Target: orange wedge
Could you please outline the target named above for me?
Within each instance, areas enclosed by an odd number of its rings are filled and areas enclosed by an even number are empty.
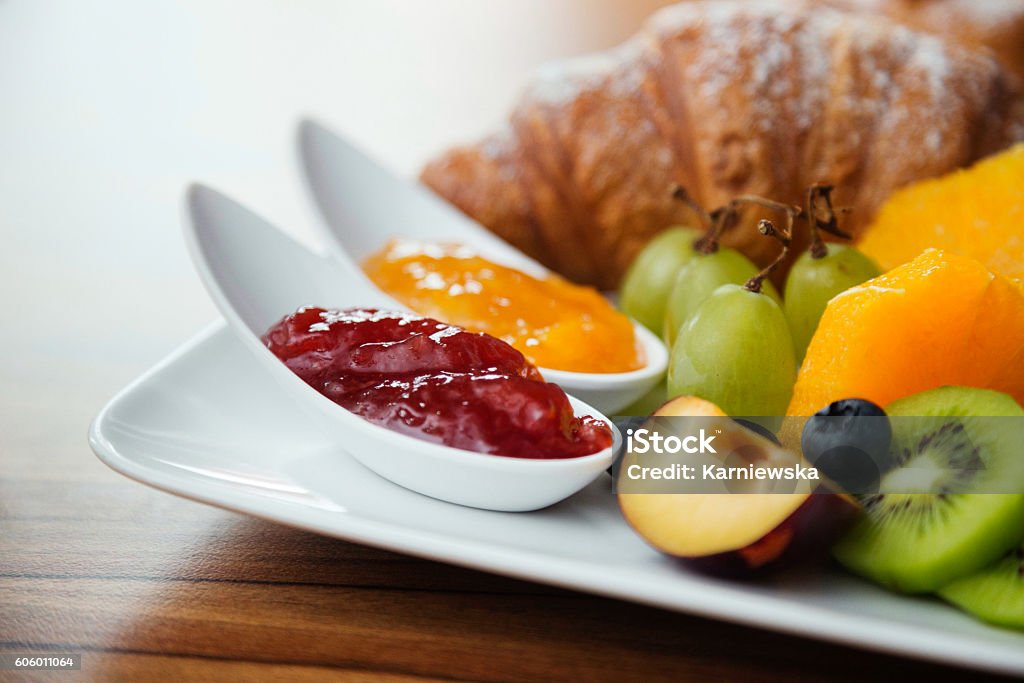
[[[940,178],[918,182],[894,193],[883,206],[874,222],[859,240],[858,247],[886,270],[911,260],[927,248],[938,248],[978,260],[992,270],[1012,278],[1024,279],[1024,142],[1003,152],[985,159],[969,169],[956,171]]]
[[[829,303],[809,347],[798,376],[788,414],[807,417],[833,401],[846,398],[864,398],[883,406],[898,398],[942,385],[984,387],[1009,393],[1024,406],[1024,285],[992,272],[977,261],[933,248],[894,270],[834,297]]]

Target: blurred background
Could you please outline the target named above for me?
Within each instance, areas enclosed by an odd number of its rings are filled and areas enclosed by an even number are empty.
[[[473,139],[503,119],[530,71],[543,61],[612,45],[632,33],[653,9],[668,2],[651,0],[323,0],[237,2],[201,0],[176,2],[0,0],[0,290],[4,295],[5,379],[18,388],[54,383],[73,393],[78,385],[107,386],[108,395],[215,315],[184,252],[179,223],[182,188],[193,178],[216,185],[300,237],[310,237],[315,214],[299,180],[293,144],[294,126],[301,115],[313,116],[357,141],[388,166],[412,175],[430,154],[452,143]],[[46,345],[20,343],[16,329],[53,329]],[[104,377],[90,377],[90,358],[105,361]],[[124,372],[108,373],[113,358],[124,365]],[[102,398],[89,396],[93,413]]]

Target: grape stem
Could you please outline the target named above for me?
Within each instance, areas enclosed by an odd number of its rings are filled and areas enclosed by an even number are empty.
[[[838,216],[850,212],[848,207],[837,208],[833,207],[831,194],[835,186],[816,182],[808,187],[806,198],[806,208],[779,202],[756,195],[746,194],[737,196],[724,205],[709,212],[694,199],[684,187],[678,185],[673,188],[673,197],[684,203],[696,213],[705,231],[703,235],[694,242],[694,249],[706,256],[717,251],[722,234],[739,222],[739,208],[745,204],[752,204],[784,214],[786,218],[786,228],[780,231],[771,221],[763,220],[759,222],[758,229],[761,234],[772,236],[781,241],[784,235],[783,254],[750,282],[775,269],[788,252],[795,221],[800,220],[807,222],[810,234],[810,251],[812,258],[819,259],[828,254],[827,246],[821,236],[821,231],[846,240],[853,238],[838,227]],[[753,291],[761,291],[759,284]]]
[[[700,220],[705,231],[703,235],[695,241],[693,245],[695,250],[703,255],[708,255],[717,251],[722,233],[736,224],[736,215],[728,210],[727,206],[720,207],[710,212],[706,211],[687,191],[684,187],[676,185],[672,193],[674,198],[684,203],[696,213]]]
[[[757,227],[759,232],[763,235],[772,237],[778,241],[782,246],[779,256],[743,285],[745,289],[754,293],[761,293],[763,281],[771,275],[774,271],[787,257],[791,241],[793,222],[793,216],[792,212],[787,212],[787,225],[785,229],[780,230],[769,219],[761,219]]]
[[[828,255],[828,249],[820,233],[823,231],[840,238],[850,240],[852,236],[839,229],[837,215],[848,212],[849,208],[841,208],[837,210],[833,207],[831,196],[834,186],[816,183],[810,186],[807,191],[807,207],[804,216],[807,220],[810,230],[810,245],[809,250],[812,258],[820,259]]]

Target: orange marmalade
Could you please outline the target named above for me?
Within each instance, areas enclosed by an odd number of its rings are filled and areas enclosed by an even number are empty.
[[[646,361],[630,320],[615,309],[594,289],[573,284],[553,274],[539,279],[522,272],[484,259],[464,245],[392,240],[383,249],[363,261],[363,269],[378,287],[417,313],[474,331],[487,333],[503,340],[517,349],[534,365],[558,370],[593,373],[627,372],[643,367]]]

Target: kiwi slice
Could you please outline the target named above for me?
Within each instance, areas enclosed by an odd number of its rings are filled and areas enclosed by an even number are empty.
[[[881,479],[878,493],[860,497],[866,514],[834,548],[834,556],[849,569],[886,586],[910,593],[931,592],[987,566],[1024,540],[1024,458],[1020,454],[1024,412],[1011,396],[990,390],[956,387],[941,387],[896,400],[885,409],[892,419],[893,435],[890,454],[896,466]],[[992,419],[998,415],[1016,419]]]
[[[940,596],[980,619],[1001,626],[1024,630],[1024,546],[1019,546],[1001,560],[977,573],[957,580],[938,591]]]

